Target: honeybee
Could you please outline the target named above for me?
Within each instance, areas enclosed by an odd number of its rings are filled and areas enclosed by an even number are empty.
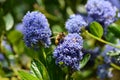
[[[55,39],[55,44],[58,45],[62,40],[63,42],[64,36],[65,38],[65,33],[63,32],[62,32],[58,34]]]

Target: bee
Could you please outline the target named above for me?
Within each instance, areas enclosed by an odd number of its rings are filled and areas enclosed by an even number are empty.
[[[66,33],[62,32],[58,34],[55,39],[55,44],[57,45],[61,42],[62,42],[65,36],[65,34]]]

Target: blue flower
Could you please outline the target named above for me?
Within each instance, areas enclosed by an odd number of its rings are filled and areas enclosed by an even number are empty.
[[[109,1],[101,0],[88,0],[87,4],[86,5],[87,12],[89,17],[90,15],[94,20],[99,22],[100,23],[105,26],[107,26],[114,22],[116,19],[115,15],[116,17],[117,8],[110,3]]]
[[[80,32],[82,27],[85,26],[87,26],[87,23],[86,22],[81,15],[71,15],[69,19],[67,20],[66,25],[65,25],[67,30],[68,30],[69,33],[79,33]]]
[[[82,51],[83,53],[87,53],[91,54],[90,60],[93,61],[95,61],[95,59],[100,53],[100,47],[96,47],[91,49],[90,48],[88,49],[84,49],[83,47]]]
[[[118,18],[120,18],[120,11],[118,14]]]
[[[35,12],[29,12],[24,16],[23,20],[23,24],[24,28],[23,26],[24,31],[23,32],[24,36],[24,40],[27,46],[30,47],[35,47],[33,48],[38,47],[39,47],[40,44],[45,45],[43,46],[48,47],[51,43],[50,37],[51,35],[51,30],[50,30],[48,22],[45,16],[41,13],[37,11],[33,11]]]
[[[90,16],[86,16],[85,18],[88,24],[88,25],[94,21],[94,19]],[[88,27],[88,26],[87,25],[87,27]]]
[[[104,61],[108,64],[112,62],[113,63],[118,64],[116,65],[120,65],[120,50],[108,45],[107,46],[106,44],[105,49],[102,53],[103,58],[104,56]],[[108,54],[113,54],[113,53],[115,54],[111,56]]]
[[[18,23],[15,27],[16,30],[22,33],[23,31],[23,24],[22,23]]]
[[[2,40],[2,41],[1,45],[8,51],[12,52],[12,48],[11,47],[6,40]]]
[[[110,60],[109,56],[107,56],[107,54],[108,52],[113,50],[114,48],[114,47],[107,45],[105,45],[105,49],[103,50],[102,55],[104,58],[105,63],[110,63],[111,62],[111,58]]]
[[[79,70],[80,68],[80,61],[83,57],[83,54],[81,50],[83,47],[83,41],[82,37],[78,34],[76,33],[72,33],[74,34],[69,33],[64,39],[63,43],[59,44],[56,48],[53,53],[54,58],[56,59],[56,63],[57,65],[61,65],[69,67],[74,70]]]
[[[4,59],[3,53],[2,55],[0,52],[0,61],[3,61]]]
[[[109,66],[110,65],[104,64],[100,65],[99,65],[97,69],[97,74],[99,78],[103,80],[104,79],[109,77],[113,77],[111,76],[112,74],[110,76],[110,71],[108,70]]]

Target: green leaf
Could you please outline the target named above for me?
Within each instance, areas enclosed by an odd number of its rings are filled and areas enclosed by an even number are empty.
[[[31,68],[33,72],[33,74],[34,74],[41,80],[50,80],[48,73],[44,65],[39,61],[34,59],[32,62]]]
[[[19,41],[14,45],[13,46],[14,51],[17,53],[23,53],[24,51],[25,45],[23,40],[22,39]]]
[[[5,32],[5,25],[3,17],[4,13],[4,11],[1,7],[0,9],[0,37],[2,34],[4,30]]]
[[[24,51],[24,45],[22,32],[21,34],[20,32],[15,30],[11,30],[11,31],[7,33],[7,37],[9,41],[12,45],[15,52],[18,53],[23,53]]]
[[[19,74],[22,79],[23,80],[39,80],[39,79],[31,74],[24,71],[19,71]]]
[[[3,70],[1,62],[0,65],[0,74],[2,77],[5,76],[5,72]]]
[[[10,31],[7,36],[11,43],[14,44],[18,43],[19,40],[22,40],[22,35],[19,31],[13,30],[15,31]]]
[[[5,22],[6,30],[8,31],[12,28],[14,24],[14,20],[11,14],[9,12],[7,15],[3,17],[3,18]]]
[[[90,32],[94,35],[100,38],[102,37],[103,33],[103,29],[101,25],[97,22],[92,22],[90,25]]]
[[[39,5],[43,7],[45,6],[43,2],[43,0],[36,0]]]
[[[0,37],[5,30],[5,27],[4,27],[4,20],[3,20],[0,18]],[[1,17],[1,16],[0,16]]]
[[[86,65],[89,60],[91,56],[90,54],[86,54],[80,62],[80,68],[82,68]]]
[[[120,55],[120,51],[110,51],[106,53],[108,56],[119,56]]]
[[[81,71],[77,71],[72,74],[72,77],[76,80],[83,80],[88,77],[93,73],[93,70],[91,69],[89,70]]]
[[[61,26],[57,25],[53,25],[52,28],[53,34],[57,34],[58,33],[63,32],[63,30]]]
[[[64,70],[62,67],[62,71],[60,67],[55,64],[55,59],[53,59],[53,55],[51,51],[51,53],[47,55],[46,60],[47,60],[46,63],[47,61],[48,70],[50,74],[48,75],[50,75],[50,79],[53,80],[64,80],[64,78],[66,74],[67,70],[66,71],[64,66]],[[64,73],[64,71],[65,71],[65,72]]]
[[[117,37],[113,34],[115,33],[113,33],[109,30],[108,29],[106,36],[105,35],[105,40],[107,40],[109,42],[116,44],[117,42]]]
[[[108,28],[115,36],[120,38],[120,34],[119,36],[120,32],[120,25],[118,25],[114,23],[115,24],[110,25]]]

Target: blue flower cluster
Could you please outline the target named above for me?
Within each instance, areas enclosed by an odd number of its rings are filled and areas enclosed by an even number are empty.
[[[81,15],[71,15],[69,19],[67,20],[66,25],[65,25],[67,30],[68,30],[69,33],[79,33],[80,32],[82,27],[85,26],[87,26],[87,22],[85,21]]]
[[[106,55],[108,52],[113,50],[115,48],[108,45],[107,46],[106,44],[105,49],[102,53],[102,55],[104,58],[105,63],[107,63],[107,64],[111,62],[111,59],[108,58],[110,57]]]
[[[45,45],[43,46],[48,47],[51,43],[50,37],[51,35],[51,30],[50,30],[48,22],[45,16],[41,13],[37,11],[33,11],[35,12],[29,12],[24,16],[23,21],[23,27],[24,25],[23,30],[24,28],[23,32],[24,36],[24,40],[27,46],[30,47],[39,47],[40,44]]]
[[[104,56],[104,61],[108,64],[112,62],[113,63],[118,64],[116,65],[120,65],[120,50],[117,49],[111,46],[107,45],[106,44],[105,49],[102,53],[103,58]],[[114,52],[114,55],[109,55],[112,54],[113,54]]]
[[[109,69],[108,71],[109,65],[105,64],[101,64],[103,65],[99,65],[97,69],[97,74],[99,78],[103,80],[103,79],[112,77],[113,76],[111,71]]]
[[[64,39],[63,43],[59,44],[54,51],[54,57],[56,60],[56,64],[60,65],[67,66],[74,70],[79,70],[80,68],[80,61],[83,57],[83,54],[81,50],[83,46],[83,40],[81,36],[79,34],[75,33],[71,34],[73,33],[69,33]]]
[[[87,5],[86,3],[86,8],[88,15],[88,16],[92,17],[95,21],[97,21],[102,24],[102,25],[107,26],[114,22],[116,20],[115,16],[116,17],[117,8],[110,3],[109,1],[101,0],[88,0]]]

